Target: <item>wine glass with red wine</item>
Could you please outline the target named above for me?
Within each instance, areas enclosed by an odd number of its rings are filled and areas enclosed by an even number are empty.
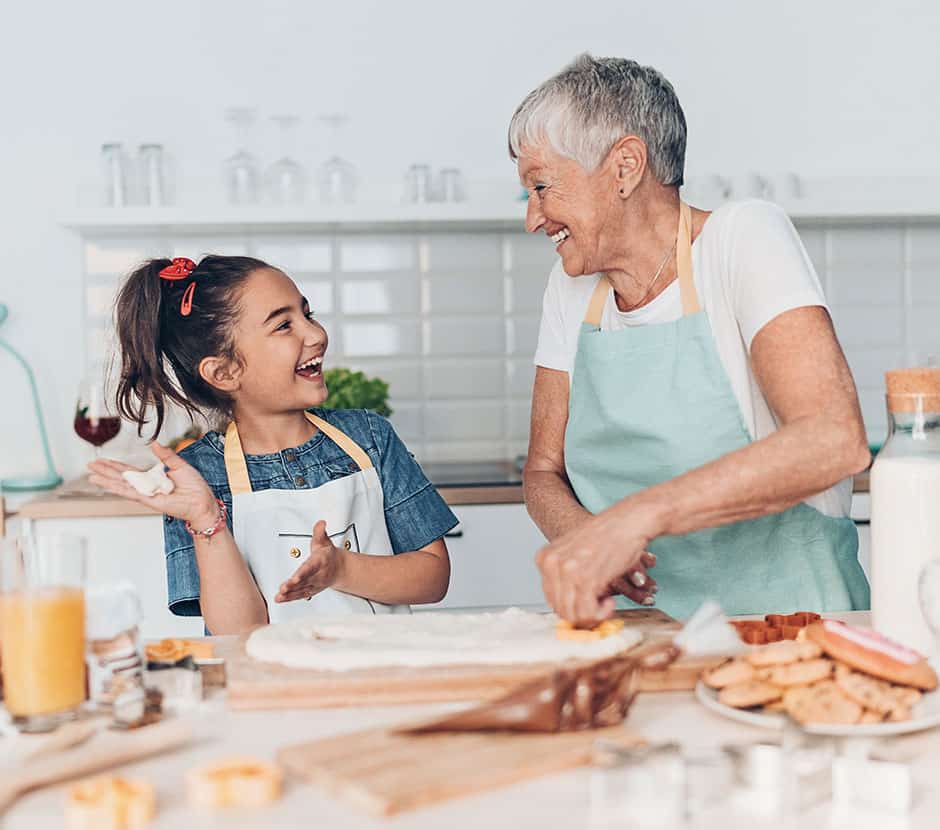
[[[77,435],[84,440],[93,445],[96,458],[100,457],[100,447],[115,437],[120,432],[121,420],[108,399],[103,378],[90,377],[84,378],[80,386],[73,427]]]

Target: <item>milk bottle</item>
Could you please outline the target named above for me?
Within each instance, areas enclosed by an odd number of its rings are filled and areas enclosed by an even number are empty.
[[[933,560],[940,560],[940,368],[918,368],[886,372],[889,431],[887,442],[877,456],[871,471],[871,600],[874,629],[928,656],[937,650],[937,643],[922,610],[919,592],[919,578],[926,565]]]

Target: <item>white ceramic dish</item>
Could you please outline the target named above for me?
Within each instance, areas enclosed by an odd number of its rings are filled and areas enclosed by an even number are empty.
[[[845,737],[878,737],[905,734],[929,729],[940,725],[940,691],[925,694],[912,711],[912,718],[907,721],[870,724],[826,724],[806,725],[802,727],[806,732],[818,735]],[[700,703],[710,710],[728,718],[749,725],[770,729],[782,729],[789,718],[784,714],[737,709],[719,702],[717,691],[699,682],[695,689],[695,694]]]

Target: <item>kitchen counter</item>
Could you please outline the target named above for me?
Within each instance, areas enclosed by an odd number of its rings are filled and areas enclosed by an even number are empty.
[[[429,463],[422,467],[449,505],[493,504],[523,504],[522,475],[516,463],[509,461],[485,462]],[[146,516],[155,514],[148,507],[106,494],[99,494],[83,479],[76,479],[48,492],[42,493],[20,504],[14,511],[21,517],[28,519]],[[869,475],[867,470],[854,478],[853,489],[854,493],[868,493]]]
[[[479,795],[454,800],[385,820],[369,817],[326,795],[323,790],[289,778],[283,800],[265,809],[232,811],[210,816],[187,808],[183,794],[185,772],[194,766],[235,753],[273,759],[278,747],[375,726],[411,720],[458,708],[455,704],[318,710],[227,711],[222,693],[206,702],[198,715],[199,742],[173,753],[120,768],[122,775],[150,780],[158,791],[158,813],[152,829],[185,827],[268,828],[311,826],[349,830],[421,830],[494,828],[579,830],[589,827],[614,829],[612,825],[591,824],[589,793],[590,769],[584,768],[533,780]],[[692,748],[765,740],[775,733],[733,722],[702,708],[689,691],[640,695],[629,716],[628,726],[653,742],[675,741]],[[917,830],[935,827],[940,808],[940,789],[935,784],[940,767],[940,730],[885,740],[878,748],[897,758],[914,758],[915,808],[910,817],[865,815],[872,827]],[[726,804],[717,804],[688,823],[687,827],[735,829],[778,828],[793,830],[827,826],[863,827],[856,821],[843,825],[829,824],[829,805],[823,804],[792,818],[757,819],[737,814]],[[65,784],[27,795],[8,813],[4,827],[10,830],[42,830],[61,827]],[[868,619],[864,612],[842,615],[858,623]],[[627,819],[616,827],[638,826]]]
[[[487,462],[433,463],[423,465],[423,469],[449,505],[485,504],[519,504],[523,502],[521,473],[514,462],[506,461]],[[97,490],[88,483],[86,478],[80,478],[38,495],[20,504],[16,511],[20,517],[28,519],[119,517],[154,515],[154,511],[147,507]]]

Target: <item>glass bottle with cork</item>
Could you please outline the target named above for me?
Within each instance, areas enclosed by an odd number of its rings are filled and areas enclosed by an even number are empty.
[[[929,572],[930,563],[940,559],[940,367],[889,370],[886,374],[888,436],[872,467],[870,483],[871,499],[871,594],[873,627],[883,634],[927,655],[936,653],[937,643],[931,622],[940,618],[940,609],[931,609],[929,592],[923,592],[922,575]]]

